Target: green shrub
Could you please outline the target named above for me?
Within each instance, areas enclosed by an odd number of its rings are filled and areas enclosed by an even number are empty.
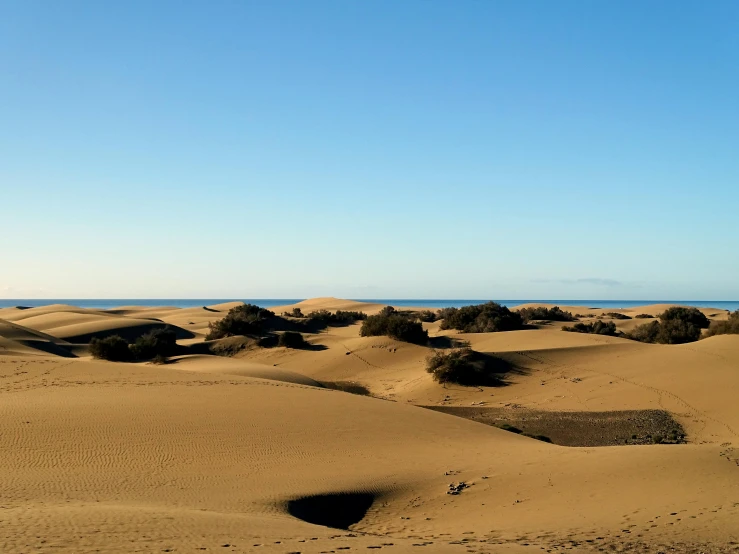
[[[637,319],[653,319],[654,317],[653,315],[645,314],[639,314],[634,317]]]
[[[633,319],[629,316],[618,312],[609,312],[604,315],[613,319],[624,320],[628,320]]]
[[[292,311],[287,312],[283,312],[283,316],[286,317],[299,318],[301,319],[306,317],[302,312],[301,308],[297,307],[296,307],[291,310]]]
[[[304,339],[301,333],[292,331],[284,331],[279,337],[278,342],[278,346],[282,346],[287,348],[298,349],[306,348],[309,344]]]
[[[739,309],[729,315],[728,321],[718,321],[712,322],[705,336],[712,336],[722,334],[739,334]]]
[[[421,322],[425,322],[429,323],[437,321],[438,316],[437,312],[430,310],[423,310],[418,313],[418,318]]]
[[[334,319],[339,322],[343,322],[350,323],[357,321],[363,321],[368,317],[366,313],[359,311],[349,311],[337,310],[334,315]]]
[[[118,335],[113,335],[101,339],[94,337],[91,341],[89,346],[91,355],[95,358],[110,361],[123,362],[130,361],[133,357],[129,347],[128,342]]]
[[[206,340],[210,340],[239,335],[251,335],[263,333],[267,328],[267,322],[276,315],[270,311],[251,304],[245,304],[231,309],[223,319],[209,323],[209,331],[206,336]]]
[[[484,304],[455,308],[447,308],[443,311],[445,316],[440,329],[454,329],[469,333],[494,332],[515,330],[524,328],[522,316],[516,312],[512,312],[506,307],[494,302],[489,302]]]
[[[317,323],[323,326],[335,326],[346,325],[368,318],[366,313],[358,311],[346,311],[338,310],[334,313],[324,309],[311,312],[307,316],[310,323]]]
[[[388,336],[400,341],[423,345],[428,342],[428,332],[423,329],[421,323],[412,320],[393,311],[382,311],[379,314],[367,317],[363,323],[360,332],[360,336]]]
[[[696,308],[678,307],[673,307],[668,309],[659,316],[659,320],[638,326],[625,336],[631,339],[649,343],[672,344],[680,344],[697,341],[701,338],[701,329],[709,327],[710,322],[706,316]]]
[[[129,347],[133,357],[139,360],[148,360],[158,356],[167,357],[175,354],[177,347],[175,331],[167,327],[153,330],[137,338]]]
[[[626,335],[627,338],[638,341],[648,343],[654,343],[658,342],[657,339],[660,334],[661,327],[659,321],[654,321],[640,325],[636,327],[628,333]]]
[[[438,383],[454,383],[467,386],[500,385],[501,360],[488,356],[480,354],[468,348],[462,348],[449,351],[437,351],[427,359],[426,369]]]
[[[605,322],[601,320],[589,323],[578,323],[573,326],[566,326],[561,329],[565,331],[615,336],[619,334],[616,327],[615,323],[611,321]]]
[[[697,341],[701,335],[701,329],[691,323],[678,319],[663,321],[654,321],[634,328],[631,332],[625,335],[630,339],[648,343],[673,344],[679,344]]]
[[[524,322],[535,320],[564,321],[576,321],[576,317],[573,316],[572,313],[561,310],[557,305],[553,308],[538,307],[528,308],[523,308],[518,311]]]
[[[661,322],[674,321],[681,321],[692,325],[700,329],[704,329],[710,327],[710,321],[705,315],[696,308],[678,307],[671,307],[661,314],[660,314],[659,318]]]

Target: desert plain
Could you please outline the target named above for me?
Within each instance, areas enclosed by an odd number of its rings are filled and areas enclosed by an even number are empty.
[[[504,359],[511,367],[497,387],[437,384],[425,368],[433,347],[359,335],[360,322],[306,335],[311,348],[252,347],[218,350],[205,337],[209,326],[239,303],[189,308],[123,306],[110,310],[95,310],[66,305],[0,309],[0,553],[49,552],[279,552],[283,553],[362,552],[739,552],[739,335],[722,335],[680,345],[645,344],[618,337],[562,332],[560,322],[541,322],[526,330],[490,333],[465,333],[440,329],[439,322],[423,324],[437,344],[464,340],[474,350]],[[168,325],[177,331],[181,352],[163,364],[109,362],[90,357],[90,339],[115,333],[126,337]],[[278,313],[296,308],[379,312],[384,306],[328,297],[270,309]],[[668,306],[654,305],[615,312],[658,315]],[[602,317],[609,310],[561,306],[568,311]],[[725,310],[701,309],[713,321],[727,318]],[[684,438],[671,445],[652,438],[673,433]],[[627,330],[639,320],[614,320],[619,329]],[[346,384],[366,393],[352,395]],[[546,436],[550,442],[524,435]]]

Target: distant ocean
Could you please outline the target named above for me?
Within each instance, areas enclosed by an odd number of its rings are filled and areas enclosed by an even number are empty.
[[[0,299],[0,308],[17,306],[32,307],[54,304],[65,304],[94,309],[108,309],[124,306],[169,306],[183,308],[203,306],[234,301],[241,301],[258,305],[265,308],[296,303],[303,299],[232,299]],[[584,306],[592,308],[609,308],[614,309],[635,307],[653,304],[676,304],[734,311],[739,310],[739,301],[701,301],[669,300],[600,300],[535,299],[531,300],[495,300],[510,308],[527,303],[546,303],[564,306],[568,305]],[[356,299],[359,301],[386,304],[397,306],[419,306],[432,308],[459,307],[487,302],[489,300],[477,299],[472,300],[450,299]]]

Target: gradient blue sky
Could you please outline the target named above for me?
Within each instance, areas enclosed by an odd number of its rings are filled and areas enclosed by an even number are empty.
[[[100,2],[0,1],[0,205],[1,211],[0,298],[108,297],[301,297],[331,295],[358,298],[486,298],[739,299],[739,2],[657,1],[358,1]]]

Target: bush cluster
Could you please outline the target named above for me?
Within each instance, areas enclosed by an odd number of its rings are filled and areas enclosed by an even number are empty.
[[[288,317],[297,318],[301,319],[306,317],[302,312],[301,308],[297,307],[296,307],[289,311],[283,312],[283,317]]]
[[[421,310],[417,315],[418,319],[422,322],[430,323],[435,322],[438,318],[438,313],[434,311],[430,310]]]
[[[701,338],[701,329],[709,327],[710,322],[706,316],[696,308],[673,307],[660,314],[658,321],[654,321],[638,326],[626,335],[630,339],[649,343],[672,344],[679,344],[697,341]]]
[[[624,320],[628,320],[633,319],[629,316],[618,312],[609,312],[605,314],[604,315],[613,319]]]
[[[524,322],[522,317],[519,313],[511,311],[506,307],[494,302],[489,302],[484,304],[468,306],[460,308],[445,308],[442,312],[444,319],[441,325],[441,329],[454,329],[469,333],[494,332],[515,330],[524,328]]]
[[[206,336],[206,340],[212,340],[231,336],[260,334],[267,330],[269,320],[275,317],[275,314],[271,311],[252,304],[245,304],[231,309],[223,319],[209,323],[209,331]]]
[[[637,319],[653,319],[654,317],[654,316],[647,314],[639,314],[634,317]]]
[[[576,321],[577,318],[569,312],[561,310],[558,306],[551,308],[540,307],[519,309],[518,312],[525,322],[536,320],[563,321]]]
[[[396,312],[393,308],[388,306],[376,315],[366,317],[362,325],[360,332],[360,336],[388,336],[400,341],[423,345],[428,342],[428,332],[424,330],[420,322],[414,320],[405,315]]]
[[[501,368],[493,367],[497,361],[500,367],[502,360],[482,355],[468,348],[462,348],[449,351],[437,351],[427,359],[426,371],[433,376],[434,380],[440,383],[454,383],[467,386],[500,385],[501,381],[499,375]]]
[[[599,320],[589,323],[578,323],[573,326],[566,326],[561,329],[565,331],[615,336],[619,334],[616,327],[615,323],[611,321],[605,322]]]
[[[140,360],[147,360],[159,357],[167,357],[175,354],[177,348],[176,335],[174,331],[168,328],[156,329],[137,338],[129,347],[134,358]]]
[[[302,349],[307,347],[310,345],[305,340],[301,333],[293,331],[284,331],[279,337],[278,342],[278,346],[282,346],[287,348],[298,349]]]
[[[360,311],[348,311],[338,310],[333,313],[325,309],[311,312],[306,316],[310,321],[322,323],[326,326],[332,326],[347,325],[355,322],[356,321],[364,321],[368,315]]]
[[[168,328],[160,328],[151,331],[137,338],[134,342],[130,343],[118,335],[114,335],[103,338],[93,338],[90,343],[90,352],[93,357],[109,361],[125,362],[150,360],[155,359],[159,361],[164,360],[169,356],[174,355],[177,349],[176,336],[175,332]]]
[[[661,322],[680,320],[702,329],[708,328],[710,325],[710,320],[701,311],[696,308],[678,307],[671,307],[658,316]]]
[[[739,334],[739,309],[729,315],[728,321],[717,321],[712,323],[708,329],[706,336],[712,336],[722,334]]]
[[[131,361],[133,357],[129,347],[129,343],[118,335],[113,335],[101,339],[96,337],[92,338],[89,346],[91,355],[95,358],[106,360],[108,361],[123,362]]]

